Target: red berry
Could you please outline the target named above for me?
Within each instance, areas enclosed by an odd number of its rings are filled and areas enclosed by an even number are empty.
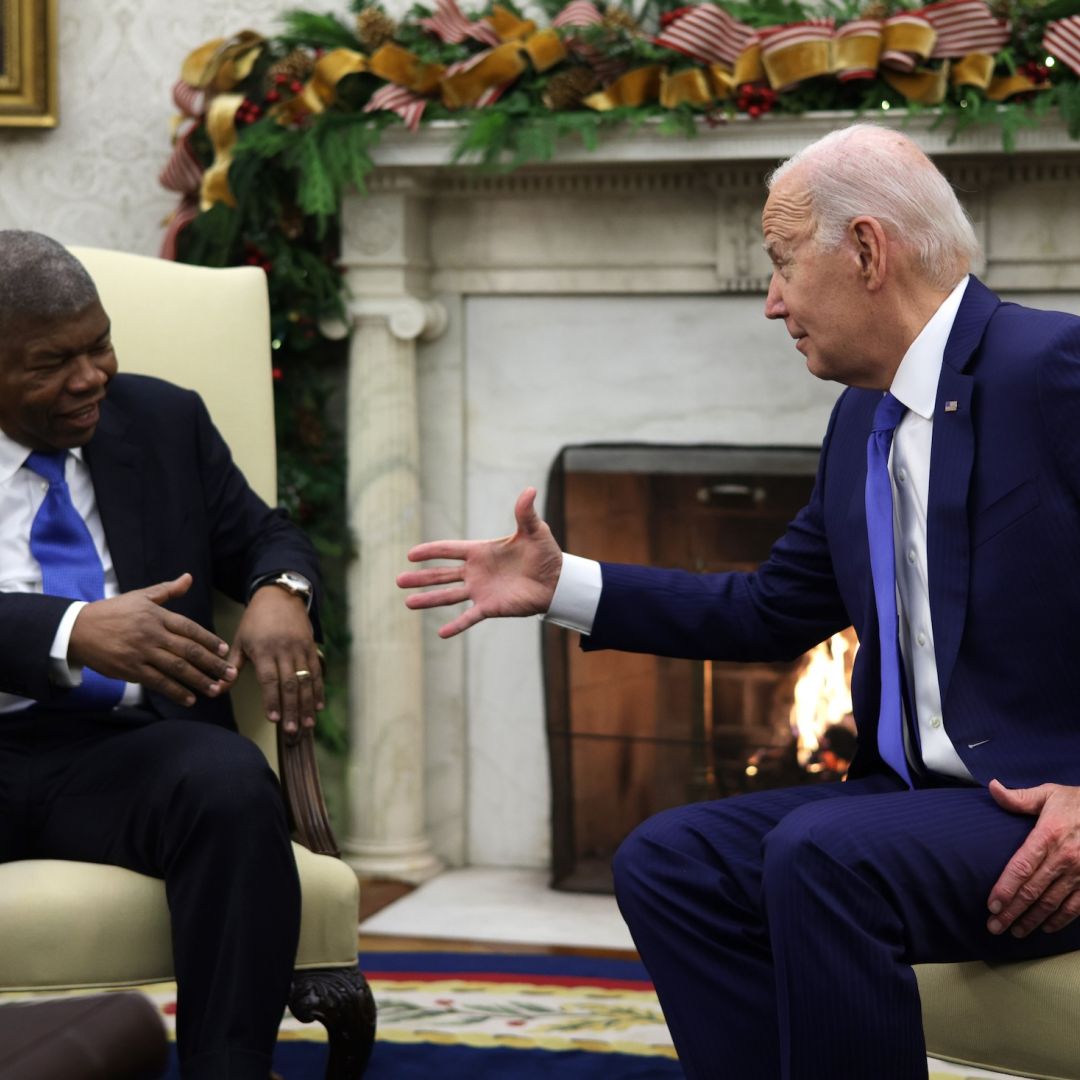
[[[294,79],[289,85],[289,89],[294,94],[299,94],[303,89],[303,84],[301,81]]]
[[[759,117],[763,111],[761,106],[755,104],[750,106],[747,111],[750,116],[755,119]]]
[[[272,377],[274,381],[280,381],[283,377],[283,370],[279,367],[272,367]]]
[[[281,95],[279,91],[275,89],[268,92],[265,96],[266,103],[276,103],[281,99]]]
[[[279,86],[284,84],[289,81],[287,75],[280,72],[274,75],[274,80],[275,84]]]

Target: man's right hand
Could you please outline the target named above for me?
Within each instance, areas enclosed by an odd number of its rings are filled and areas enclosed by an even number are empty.
[[[534,507],[536,489],[528,488],[518,498],[515,506],[516,532],[512,535],[485,541],[436,541],[418,545],[407,553],[411,562],[439,559],[459,560],[458,565],[429,568],[401,573],[396,579],[399,587],[429,589],[406,598],[406,605],[412,609],[423,609],[472,601],[472,605],[438,631],[441,637],[447,638],[462,632],[483,619],[504,616],[525,616],[546,613],[550,606],[562,568],[562,554],[546,523],[539,518]]]
[[[187,572],[176,579],[87,604],[76,617],[68,646],[68,662],[88,666],[106,676],[139,684],[184,706],[195,704],[194,692],[214,697],[230,687],[238,671],[226,661],[228,646],[223,640],[190,619],[166,610],[163,605],[187,592],[193,581]]]

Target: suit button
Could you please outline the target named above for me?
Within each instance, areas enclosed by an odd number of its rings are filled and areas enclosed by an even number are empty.
[[[939,715],[933,715],[930,720],[930,727],[937,729],[942,726],[942,717]]]
[[[910,549],[907,555],[908,560],[910,564],[914,565],[917,557],[915,549]]]
[[[919,632],[916,639],[919,646],[925,646],[927,642],[927,635],[923,632]]]

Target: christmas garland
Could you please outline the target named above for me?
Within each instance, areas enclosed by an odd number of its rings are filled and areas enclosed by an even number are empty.
[[[644,0],[640,9],[589,0],[540,0],[550,24],[542,28],[505,0],[467,16],[454,0],[435,0],[435,9],[417,5],[398,23],[378,3],[354,0],[351,21],[299,11],[286,15],[282,33],[266,37],[252,31],[204,44],[187,57],[172,95],[181,114],[161,182],[182,197],[167,229],[162,255],[208,266],[252,264],[266,271],[271,299],[281,501],[314,538],[332,582],[324,620],[330,664],[340,672],[345,653],[344,568],[352,553],[345,517],[344,451],[331,400],[346,359],[342,276],[337,263],[341,193],[350,186],[363,191],[381,133],[391,123],[415,131],[432,120],[458,120],[461,134],[452,158],[504,170],[551,158],[562,139],[574,135],[592,148],[604,130],[658,119],[661,131],[688,136],[736,117],[826,109],[867,113],[934,108],[956,135],[973,124],[996,123],[1009,150],[1017,133],[1056,109],[1072,138],[1080,140],[1080,0],[947,0],[916,9],[892,3],[827,0],[826,15],[791,0],[736,0],[677,7],[672,0]],[[344,746],[344,709],[332,703],[320,733],[338,751]]]

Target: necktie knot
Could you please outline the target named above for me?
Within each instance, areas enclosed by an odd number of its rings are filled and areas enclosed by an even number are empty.
[[[890,393],[885,393],[875,411],[872,428],[873,433],[894,431],[907,408]]]
[[[26,466],[51,484],[64,481],[67,453],[66,449],[57,451],[47,452],[33,451],[25,461]]]

